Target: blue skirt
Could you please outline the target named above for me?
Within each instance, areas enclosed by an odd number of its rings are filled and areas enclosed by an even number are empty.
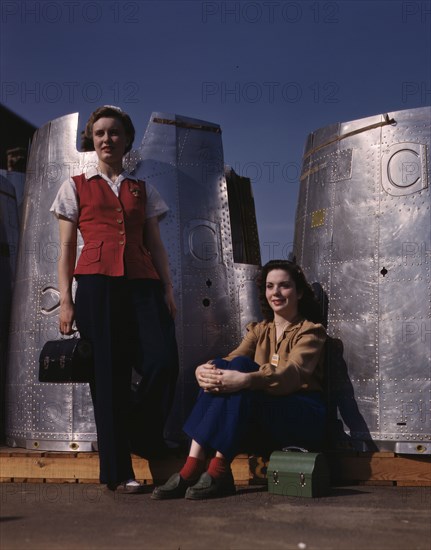
[[[243,448],[245,441],[256,443],[256,437],[265,440],[265,450],[269,451],[291,445],[301,446],[310,449],[318,448],[324,438],[326,414],[326,408],[320,393],[300,391],[286,396],[273,396],[261,391],[242,390],[236,393],[224,394],[213,394],[201,390],[196,403],[183,428],[186,434],[207,450],[220,451],[228,460],[232,460],[238,452],[248,450]],[[215,366],[220,369],[237,370],[241,372],[253,372],[259,370],[259,366],[248,357],[237,357],[230,361],[215,359]]]

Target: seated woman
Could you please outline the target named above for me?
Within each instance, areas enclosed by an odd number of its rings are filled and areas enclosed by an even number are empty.
[[[248,428],[253,423],[259,425],[272,443],[272,450],[293,444],[315,449],[323,440],[326,409],[322,398],[323,350],[326,337],[325,329],[318,321],[320,317],[318,304],[301,268],[290,261],[272,260],[262,268],[260,283],[261,304],[264,322],[248,324],[246,334],[241,344],[224,359],[219,358],[196,367],[196,379],[201,389],[196,403],[184,427],[184,431],[192,440],[189,455],[181,471],[174,474],[164,485],[154,488],[152,499],[168,499],[173,498],[204,499],[212,497],[233,494],[235,489],[230,463],[240,449]],[[205,471],[206,455],[216,452]]]

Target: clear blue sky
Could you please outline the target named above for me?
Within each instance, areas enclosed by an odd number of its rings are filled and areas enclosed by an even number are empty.
[[[424,106],[431,103],[431,75],[430,2],[420,1],[245,1],[121,1],[83,0],[3,1],[1,7],[1,102],[24,118],[38,126],[65,114],[79,111],[83,122],[94,108],[102,104],[118,104],[131,115],[137,129],[137,143],[141,140],[151,111],[174,113],[218,123],[222,127],[225,161],[239,173],[252,178],[263,261],[283,254],[293,241],[294,221],[303,146],[308,133],[322,126],[388,112]]]

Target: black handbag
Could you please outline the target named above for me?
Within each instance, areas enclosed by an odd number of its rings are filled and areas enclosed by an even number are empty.
[[[39,357],[39,382],[67,383],[74,382],[89,382],[93,369],[93,356],[91,344],[86,340],[75,337],[68,339],[51,340],[45,343]]]

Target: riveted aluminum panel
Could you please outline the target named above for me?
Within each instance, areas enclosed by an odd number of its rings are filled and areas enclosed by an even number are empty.
[[[92,406],[87,386],[83,384],[43,384],[38,381],[38,359],[41,348],[46,341],[58,337],[58,312],[59,308],[56,267],[59,252],[58,223],[48,210],[62,182],[70,176],[81,173],[86,165],[96,160],[94,153],[80,154],[76,149],[78,114],[73,114],[54,120],[38,130],[34,137],[29,157],[24,194],[20,239],[14,297],[10,324],[8,365],[6,391],[6,428],[7,444],[14,446],[18,445],[29,448],[67,450],[74,449],[74,441],[80,439],[79,434],[91,424],[90,436],[85,444],[80,446],[81,450],[91,450],[91,442],[96,439]],[[80,420],[74,411],[75,399],[86,402],[87,417]]]
[[[237,264],[235,260],[229,207],[233,197],[229,197],[225,171],[220,126],[208,122],[167,113],[152,113],[140,150],[135,151],[133,160],[136,164],[135,174],[152,184],[159,190],[171,209],[161,223],[161,233],[168,250],[178,307],[176,326],[180,360],[180,373],[175,401],[167,431],[169,437],[176,438],[180,437],[182,424],[193,405],[197,392],[194,371],[197,365],[211,358],[225,354],[238,344],[244,332],[245,324],[258,318],[259,306],[256,298],[251,299],[256,293],[255,281],[258,265]],[[242,239],[247,242],[245,225],[256,225],[253,206],[250,220],[237,220],[242,227]],[[259,258],[259,243],[256,228],[250,245]],[[240,184],[248,188],[251,182],[242,178]],[[238,248],[243,251],[248,242]]]
[[[254,283],[258,265],[236,263],[233,251],[229,210],[230,199],[225,178],[220,126],[208,122],[162,113],[153,113],[141,145],[125,158],[127,168],[156,187],[171,209],[161,221],[161,233],[169,255],[178,309],[176,324],[180,356],[180,377],[176,399],[167,432],[168,437],[180,437],[182,424],[193,403],[197,390],[193,369],[202,361],[229,351],[241,339],[246,322],[257,319],[259,311]],[[38,355],[46,340],[58,337],[59,294],[57,284],[57,261],[59,252],[58,223],[48,211],[61,183],[68,177],[82,173],[87,167],[98,162],[95,153],[81,153],[76,150],[78,115],[72,114],[52,121],[36,132],[31,148],[24,197],[23,220],[12,314],[10,324],[10,348],[6,389],[6,432],[8,445],[49,450],[91,450],[96,438],[92,404],[87,384],[42,384],[38,382]],[[246,225],[244,219],[238,218],[239,249],[256,248],[247,256],[260,259],[257,226],[250,233],[250,226],[256,226],[253,208]],[[250,181],[241,177],[241,186],[250,189]]]
[[[238,341],[236,343],[234,338],[231,342],[232,345],[239,343],[245,333],[246,325],[252,321],[257,319],[257,313],[260,309],[258,292],[256,290],[256,277],[257,273],[256,266],[236,263],[235,268],[236,292],[235,309],[239,311],[240,319],[240,334],[236,336]]]
[[[431,454],[430,397],[431,388],[430,343],[431,292],[430,227],[430,142],[431,108],[426,107],[375,116],[318,130],[307,138],[301,179],[300,202],[296,211],[295,252],[309,279],[320,283],[328,297],[328,333],[335,340],[334,351],[328,353],[330,410],[337,409],[353,447]]]

